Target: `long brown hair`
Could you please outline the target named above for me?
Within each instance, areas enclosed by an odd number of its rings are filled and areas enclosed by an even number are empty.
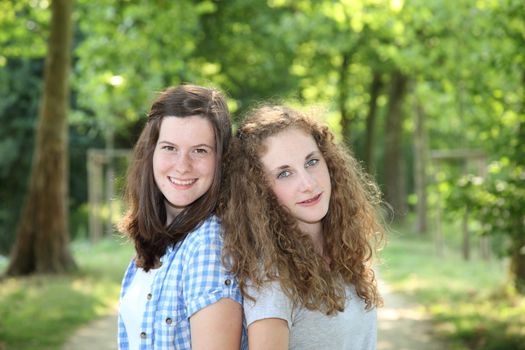
[[[284,293],[292,300],[293,304],[330,314],[344,309],[346,298],[345,285],[353,284],[359,297],[363,299],[367,308],[382,305],[375,276],[371,266],[373,255],[383,238],[383,228],[377,215],[380,202],[380,194],[376,185],[365,174],[356,160],[346,148],[336,144],[332,133],[325,126],[295,110],[280,106],[268,106],[254,110],[241,125],[233,141],[227,163],[227,172],[219,212],[225,232],[224,256],[239,279],[240,287],[245,297],[252,298],[246,292],[247,282],[259,288],[268,281],[278,280]],[[264,151],[264,140],[291,127],[300,129],[313,136],[326,162],[330,174],[332,189],[328,213],[322,221],[323,234],[325,241],[325,254],[330,262],[328,268],[324,257],[316,253],[312,241],[308,235],[300,231],[296,221],[285,207],[281,206],[271,189],[260,158]]]
[[[225,99],[221,93],[214,89],[191,85],[183,85],[176,87],[171,87],[162,92],[153,103],[147,117],[147,122],[135,146],[133,159],[128,170],[125,197],[128,207],[126,215],[120,225],[120,229],[130,237],[134,242],[137,255],[137,263],[147,271],[154,266],[156,262],[165,252],[167,247],[183,240],[188,233],[202,223],[215,209],[219,194],[222,171],[223,155],[226,151],[231,137],[231,128],[230,115]],[[165,198],[158,188],[154,179],[152,159],[163,118],[168,117],[186,118],[191,116],[200,116],[210,121],[214,130],[216,154],[215,175],[210,188],[204,195],[182,210],[170,224],[166,226],[167,215],[164,202]]]

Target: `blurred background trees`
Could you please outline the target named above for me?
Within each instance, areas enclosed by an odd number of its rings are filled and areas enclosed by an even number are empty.
[[[69,226],[71,238],[87,235],[88,194],[86,165],[88,148],[130,149],[144,122],[145,113],[157,90],[184,82],[217,86],[227,92],[235,119],[255,103],[268,100],[324,106],[327,124],[352,148],[365,167],[380,183],[397,222],[415,215],[418,233],[433,235],[442,221],[466,221],[466,232],[474,238],[491,235],[493,252],[513,258],[511,266],[517,286],[525,286],[524,174],[525,150],[525,6],[522,0],[358,0],[287,0],[173,1],[77,0],[73,14],[74,33],[69,122]],[[0,252],[7,255],[12,247],[29,178],[39,100],[42,93],[43,64],[49,32],[50,2],[45,0],[1,1],[0,7],[0,189]],[[458,155],[458,151],[474,151],[484,156],[476,160]],[[454,157],[434,159],[435,151],[454,153]],[[124,174],[116,168],[117,187]]]
[[[23,275],[33,273],[51,273],[71,271],[76,267],[68,245],[70,240],[68,226],[69,209],[67,205],[68,192],[68,132],[69,76],[71,60],[72,26],[72,3],[67,0],[55,0],[51,5],[51,19],[44,73],[44,85],[35,134],[35,145],[27,195],[24,204],[16,233],[16,240],[11,253],[11,260],[7,271],[8,275]]]

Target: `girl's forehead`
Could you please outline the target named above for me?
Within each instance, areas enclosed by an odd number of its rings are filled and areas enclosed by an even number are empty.
[[[319,151],[318,147],[312,135],[300,129],[294,128],[290,128],[267,138],[264,142],[265,150],[260,156],[262,162],[266,165],[279,166],[284,165],[301,164],[310,155]]]
[[[303,129],[296,127],[289,127],[279,131],[265,138],[263,142],[267,147],[272,146],[288,146],[298,144],[310,144],[313,142],[315,145],[315,141],[312,135]]]
[[[180,142],[192,143],[209,142],[213,143],[215,137],[212,123],[206,118],[199,116],[182,117],[168,116],[163,118],[160,126],[159,135],[159,141],[167,141],[175,143]]]
[[[280,143],[285,143],[291,140],[295,140],[297,137],[302,138],[313,138],[310,132],[301,127],[297,126],[288,126],[282,129],[278,129],[273,132],[268,134],[260,140],[261,145],[266,147],[270,144],[275,142],[276,139]]]

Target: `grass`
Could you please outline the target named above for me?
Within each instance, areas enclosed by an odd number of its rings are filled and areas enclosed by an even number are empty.
[[[94,245],[84,241],[74,242],[71,247],[80,271],[69,275],[56,275],[34,276],[19,278],[6,278],[1,281],[0,289],[0,348],[22,350],[30,349],[39,350],[58,349],[76,328],[92,320],[110,313],[116,309],[122,276],[132,254],[132,247],[116,238],[109,238]],[[5,269],[7,261],[0,261],[1,272]]]
[[[458,247],[451,232],[455,230],[454,226],[446,228],[449,233],[447,247],[442,256],[437,256],[431,239],[417,236],[404,227],[389,237],[389,242],[382,255],[381,275],[394,290],[404,294],[420,303],[432,318],[438,335],[449,340],[451,349],[460,350],[470,349],[481,350],[525,350],[525,297],[519,296],[508,286],[506,264],[495,259],[489,262],[482,261],[476,257],[467,262],[461,259]],[[5,350],[53,350],[58,349],[76,328],[94,319],[112,312],[116,309],[122,276],[132,254],[132,247],[115,238],[104,240],[95,245],[82,241],[74,242],[72,246],[79,270],[76,274],[52,276],[36,276],[21,278],[7,278],[0,281],[0,349]],[[7,260],[0,260],[0,271],[5,270]]]
[[[490,261],[483,261],[474,256],[470,261],[462,260],[459,249],[453,239],[441,256],[437,255],[431,238],[418,236],[405,229],[400,230],[392,234],[387,245],[382,254],[383,264],[381,268],[381,275],[389,284],[393,290],[406,295],[424,306],[425,311],[432,317],[437,335],[446,338],[453,349],[518,350],[525,350],[525,296],[518,296],[508,282],[507,266],[505,262],[494,258]]]

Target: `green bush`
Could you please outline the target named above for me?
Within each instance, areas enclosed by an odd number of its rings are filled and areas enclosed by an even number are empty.
[[[489,174],[485,179],[471,175],[462,176],[456,183],[455,187],[448,196],[448,210],[454,213],[463,213],[468,209],[469,217],[473,217],[480,224],[476,227],[478,234],[499,237],[502,243],[498,252],[511,258],[511,272],[513,276],[515,286],[519,292],[525,293],[525,210],[525,170],[513,164],[507,158],[503,158],[499,161],[492,163],[489,168]]]

